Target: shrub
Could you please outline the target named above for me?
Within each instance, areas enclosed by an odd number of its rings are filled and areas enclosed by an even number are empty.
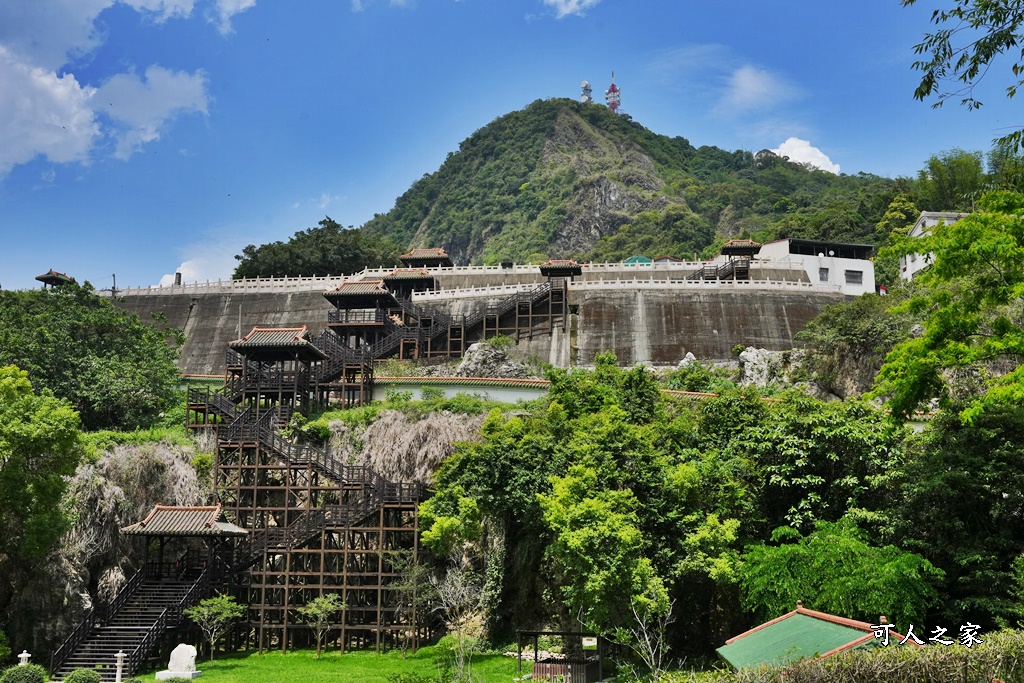
[[[93,669],[76,669],[64,678],[64,683],[101,683],[102,678],[99,672]]]
[[[516,343],[514,338],[501,334],[499,334],[487,340],[486,343],[494,348],[502,351],[506,351]]]
[[[402,391],[392,387],[388,387],[385,391],[385,399],[387,403],[404,403],[412,400],[413,395],[413,391]]]
[[[0,629],[0,662],[4,662],[8,660],[12,654],[6,634]]]
[[[443,399],[445,395],[445,392],[443,388],[434,386],[423,386],[421,390],[421,397],[423,401],[431,401]]]
[[[44,667],[33,664],[29,664],[24,666],[15,666],[6,670],[0,678],[0,683],[44,683],[45,679],[46,671]]]

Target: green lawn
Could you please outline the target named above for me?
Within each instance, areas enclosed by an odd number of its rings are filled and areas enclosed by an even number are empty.
[[[325,652],[318,662],[315,658],[315,652],[310,650],[292,651],[285,655],[277,652],[263,654],[241,653],[222,655],[214,662],[197,660],[197,666],[203,673],[198,683],[286,683],[293,681],[302,683],[387,683],[389,674],[403,672],[424,674],[433,677],[436,671],[433,647],[425,647],[403,660],[400,652],[396,651],[380,654],[370,651],[354,651],[342,655],[335,651]],[[473,676],[483,683],[510,683],[517,672],[516,659],[497,655],[478,655],[473,658]],[[155,673],[150,673],[141,677],[145,681],[155,680]]]

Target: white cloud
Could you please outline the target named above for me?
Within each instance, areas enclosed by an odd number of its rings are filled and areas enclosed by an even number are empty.
[[[222,34],[227,34],[232,32],[231,18],[235,15],[254,7],[256,4],[256,0],[217,0],[216,4],[218,28]]]
[[[230,279],[238,262],[234,258],[234,250],[219,251],[200,247],[204,253],[196,255],[186,260],[179,265],[176,271],[182,274],[183,283],[214,281],[220,279]],[[174,284],[175,276],[173,272],[162,276],[159,282],[160,285],[166,286]]]
[[[173,118],[184,113],[207,112],[208,98],[205,77],[201,71],[193,73],[175,72],[153,64],[146,70],[144,81],[133,72],[114,75],[97,88],[78,79],[75,64],[102,44],[106,38],[95,25],[102,12],[118,3],[129,6],[159,22],[192,16],[197,5],[208,7],[207,18],[223,33],[230,33],[232,17],[255,6],[257,0],[54,0],[0,1],[0,178],[17,165],[42,156],[59,163],[87,162],[91,151],[102,139],[115,139],[115,157],[127,158],[143,144],[158,139]]]
[[[721,113],[741,113],[760,110],[766,110],[793,99],[799,95],[798,90],[783,78],[764,69],[748,65],[744,65],[735,70],[729,77],[725,91],[715,110]]]
[[[557,18],[562,18],[569,15],[583,15],[586,10],[595,6],[601,1],[599,0],[542,0],[545,5],[554,9]]]
[[[185,245],[180,251],[182,262],[173,272],[162,275],[158,283],[166,286],[174,283],[174,272],[180,272],[184,283],[215,281],[219,279],[230,280],[238,262],[233,255],[241,253],[246,243],[235,234],[223,234],[226,228],[219,228],[206,231],[205,241]],[[236,231],[238,226],[232,226]]]
[[[154,15],[157,21],[165,21],[171,18],[186,18],[190,16],[196,0],[120,0],[124,3],[140,11],[146,11]]]
[[[321,210],[326,208],[332,203],[340,197],[335,196],[325,192],[321,194],[317,201],[317,205]]]
[[[820,169],[836,174],[840,173],[840,166],[832,162],[830,158],[819,149],[811,145],[809,141],[794,137],[790,137],[777,148],[770,150],[778,155],[787,157],[792,161],[812,165]]]
[[[113,4],[113,0],[34,0],[27,2],[0,2],[0,44],[32,65],[54,71],[68,62],[69,58],[88,53],[102,42],[94,26],[96,18],[105,9]]]
[[[97,89],[95,99],[99,108],[106,107],[105,112],[114,122],[112,134],[117,140],[115,156],[126,160],[144,144],[159,139],[161,131],[172,118],[181,113],[207,113],[206,81],[201,71],[193,74],[171,71],[155,64],[147,69],[144,81],[135,74],[117,74]]]
[[[89,150],[100,135],[100,128],[95,119],[90,102],[95,90],[80,85],[72,74],[57,76],[54,72],[20,62],[0,45],[0,178],[18,164],[25,163],[41,155],[54,162],[63,163],[87,160]]]

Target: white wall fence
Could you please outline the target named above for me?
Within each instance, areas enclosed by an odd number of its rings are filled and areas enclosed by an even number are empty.
[[[786,289],[826,291],[839,291],[839,287],[833,285],[770,279],[758,280],[688,280],[681,278],[654,279],[654,273],[676,272],[690,274],[705,264],[697,262],[680,263],[644,263],[628,264],[618,263],[580,264],[587,279],[575,280],[570,287],[577,290],[627,288],[633,286],[649,288],[680,289],[733,288],[752,289]],[[142,287],[118,288],[118,296],[255,293],[263,292],[280,293],[328,290],[340,284],[346,275],[305,277],[233,279]],[[427,301],[506,295],[531,289],[538,283],[521,283],[479,287],[473,287],[415,293],[413,299]],[[513,265],[510,269],[499,266],[466,266],[432,269],[431,273],[437,275],[527,273],[540,277],[538,265]],[[389,273],[394,269],[365,269],[348,279],[373,279]],[[790,265],[784,261],[772,262],[771,266]],[[771,267],[768,262],[755,264],[763,269]],[[604,278],[604,274],[621,276]]]

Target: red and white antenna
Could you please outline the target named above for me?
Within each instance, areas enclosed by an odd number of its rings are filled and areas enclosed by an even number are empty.
[[[612,73],[612,82],[605,94],[605,96],[608,108],[617,114],[621,101],[621,92],[614,82],[614,70]]]

